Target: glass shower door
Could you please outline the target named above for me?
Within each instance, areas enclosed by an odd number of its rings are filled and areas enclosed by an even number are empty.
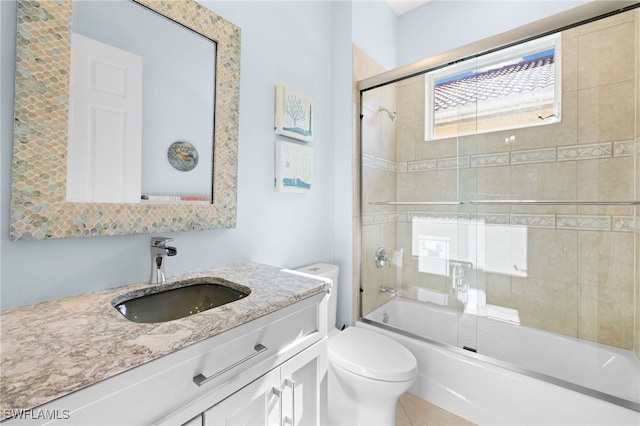
[[[424,76],[418,76],[363,92],[361,104],[362,123],[361,128],[361,311],[363,317],[394,326],[422,337],[461,347],[466,346],[472,349],[476,346],[474,315],[464,315],[470,296],[475,304],[476,225],[472,207],[461,200],[476,190],[471,165],[477,146],[473,132],[474,104],[456,107],[466,118],[448,128],[463,126],[470,135],[463,137],[441,137],[436,140],[428,140],[425,117],[429,115],[426,108],[434,102],[426,100],[431,96]]]
[[[400,170],[397,159],[397,118],[396,108],[397,88],[394,83],[362,93],[361,102],[361,194],[361,228],[360,237],[361,259],[361,295],[360,300],[362,316],[368,315],[379,307],[395,297],[400,289],[398,275],[403,271],[402,256],[397,247],[398,231],[401,212],[395,202],[398,198],[397,193],[397,181]]]
[[[477,57],[362,91],[362,156],[361,205],[362,316],[426,339],[477,352],[502,366],[581,389],[594,390],[636,405],[640,403],[639,321],[639,162],[640,95],[637,69],[640,63],[640,39],[636,38],[640,13],[635,9],[536,39],[531,46],[516,46],[514,58],[497,49],[498,60]],[[374,259],[382,248],[384,264],[376,266]]]

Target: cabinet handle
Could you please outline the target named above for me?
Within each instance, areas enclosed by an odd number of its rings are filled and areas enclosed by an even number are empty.
[[[282,394],[282,390],[275,387],[272,388],[272,392],[278,399],[279,407],[279,411],[278,415],[280,420],[280,426],[283,426],[282,416],[283,408]]]
[[[242,359],[220,371],[209,377],[204,376],[203,374],[199,374],[193,378],[194,383],[199,386],[201,386],[210,381],[231,370],[235,368],[241,364],[251,359],[269,349],[267,347],[261,344],[257,344],[254,348],[254,352],[246,357]]]
[[[295,424],[295,389],[296,385],[295,381],[291,378],[291,379],[287,378],[284,382],[284,386],[287,386],[291,388],[291,418],[287,417],[285,417],[285,422],[289,421],[287,422],[292,426],[296,425]]]

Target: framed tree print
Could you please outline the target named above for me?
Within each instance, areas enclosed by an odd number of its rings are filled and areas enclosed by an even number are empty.
[[[313,110],[311,97],[291,87],[281,84],[277,84],[275,92],[275,133],[281,135],[307,142],[313,141]]]

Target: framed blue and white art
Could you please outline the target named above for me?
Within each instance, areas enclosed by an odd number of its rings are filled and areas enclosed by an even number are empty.
[[[305,193],[311,190],[313,182],[313,148],[308,146],[286,141],[276,141],[275,166],[275,191],[282,192]]]
[[[277,84],[275,91],[275,133],[306,142],[311,142],[313,139],[313,114],[312,101],[311,97],[291,87],[281,84]]]

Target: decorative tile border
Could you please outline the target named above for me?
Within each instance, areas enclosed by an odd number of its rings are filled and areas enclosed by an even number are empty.
[[[613,152],[614,157],[631,156],[638,151],[636,145],[633,141],[618,141],[614,143],[614,147]]]
[[[372,225],[395,222],[400,223],[411,222],[415,219],[445,224],[457,223],[462,224],[471,224],[476,223],[490,225],[523,226],[534,228],[565,230],[603,231],[610,232],[640,232],[640,220],[632,216],[586,215],[580,215],[521,213],[488,213],[446,212],[429,212],[410,211],[406,212],[393,212],[363,213],[362,225]]]
[[[479,213],[474,215],[476,221],[481,222],[485,224],[496,225],[510,225],[510,215],[507,213]]]
[[[362,214],[362,225],[372,225],[386,223],[401,222],[406,221],[407,212],[377,212],[375,213],[366,213]]]
[[[439,222],[456,223],[465,223],[476,222],[472,218],[470,213],[446,212],[438,212],[437,215],[437,219]]]
[[[559,147],[557,148],[558,152],[558,161],[584,160],[593,159],[609,158],[612,157],[612,145],[611,141],[606,143],[602,143],[583,145],[578,145]]]
[[[444,212],[408,212],[407,216],[406,221],[411,222],[416,219],[419,220],[429,222],[445,223],[449,224],[454,223],[467,223],[472,221],[470,213]]]
[[[409,161],[408,164],[408,172],[415,172],[426,171],[437,170],[437,159],[433,159],[429,160]]]
[[[560,229],[593,230],[600,231],[611,231],[611,216],[581,215],[557,215],[557,228]]]
[[[437,166],[439,170],[444,170],[462,168],[468,168],[470,164],[470,156],[462,156],[460,157],[451,157],[441,158],[437,159]]]
[[[638,218],[631,216],[613,216],[612,229],[613,231],[632,232],[637,231],[635,232],[640,232],[640,227],[638,223]]]
[[[510,214],[510,225],[523,225],[528,227],[545,228],[552,228],[552,229],[556,227],[556,216],[553,214]]]
[[[364,167],[368,167],[386,171],[399,173],[407,171],[407,162],[400,162],[400,163],[390,160],[382,158],[367,154],[362,154],[362,163]]]
[[[524,150],[511,152],[511,164],[526,164],[537,163],[556,162],[556,148],[548,148],[546,149]]]
[[[509,157],[509,153],[505,152],[503,153],[491,154],[471,155],[471,167],[481,167],[502,166],[509,165],[510,158]]]
[[[633,156],[634,153],[640,153],[640,142],[628,141],[617,141],[583,145],[575,145],[546,148],[484,154],[456,157],[448,157],[400,162],[380,158],[367,154],[363,155],[363,166],[399,173],[408,172],[416,172],[470,168],[491,167],[526,164],[574,161]]]
[[[406,219],[406,221],[411,222],[415,219],[419,219],[427,221],[436,221],[438,220],[437,213],[435,212],[408,212]]]

